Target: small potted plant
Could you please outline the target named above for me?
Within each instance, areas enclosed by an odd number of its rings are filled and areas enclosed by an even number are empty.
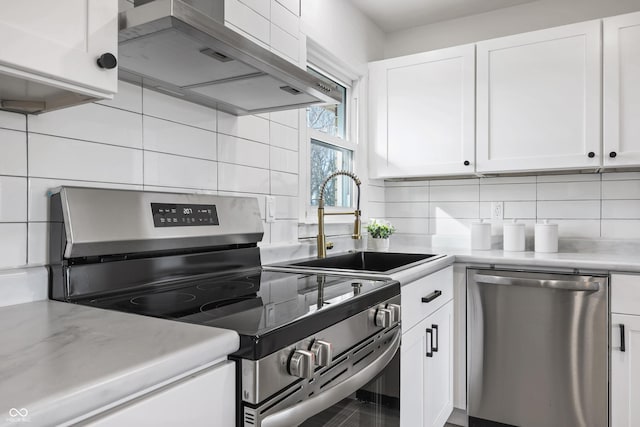
[[[375,219],[371,218],[366,228],[369,234],[368,245],[368,249],[376,251],[388,251],[389,247],[389,238],[395,231],[394,226],[388,222],[382,222]]]

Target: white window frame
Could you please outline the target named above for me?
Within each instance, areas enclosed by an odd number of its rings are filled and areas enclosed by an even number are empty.
[[[330,53],[312,41],[308,38],[307,62],[310,67],[332,79],[346,88],[346,100],[345,104],[346,114],[345,138],[344,139],[306,127],[307,117],[306,109],[301,110],[300,120],[301,126],[301,141],[299,153],[300,177],[300,223],[317,224],[317,207],[310,204],[311,191],[310,186],[310,161],[311,139],[317,140],[338,147],[352,151],[352,172],[358,174],[359,165],[358,146],[358,126],[359,108],[357,93],[357,86],[359,82],[359,76],[348,66],[337,59]],[[353,223],[353,218],[346,216],[329,216],[324,219],[328,223]],[[327,207],[333,211],[342,211],[346,212],[355,209],[356,193],[352,194],[352,207]]]

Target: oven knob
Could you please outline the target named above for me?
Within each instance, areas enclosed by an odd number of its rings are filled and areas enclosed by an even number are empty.
[[[392,314],[392,324],[394,324],[400,322],[401,318],[401,306],[397,304],[388,304],[387,309],[391,310]]]
[[[385,309],[381,308],[376,311],[375,318],[375,326],[386,328],[391,325],[392,317],[392,311],[389,309]]]
[[[313,353],[309,351],[303,350],[295,350],[291,356],[288,365],[288,371],[290,375],[301,378],[312,378],[314,373],[315,358]]]
[[[325,367],[330,365],[332,361],[332,347],[331,343],[325,341],[319,340],[313,341],[310,351],[315,355],[315,365],[318,366]]]

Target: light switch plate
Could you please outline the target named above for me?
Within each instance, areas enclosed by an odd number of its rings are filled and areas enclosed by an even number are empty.
[[[266,209],[265,207],[266,215],[266,222],[268,223],[272,223],[276,221],[276,201],[275,196],[266,196],[266,205],[265,203]]]

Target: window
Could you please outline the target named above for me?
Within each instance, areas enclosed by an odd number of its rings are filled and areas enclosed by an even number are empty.
[[[349,124],[347,120],[347,112],[349,88],[345,85],[309,67],[309,72],[334,83],[342,93],[343,100],[342,104],[313,106],[307,108],[307,124],[309,139],[309,198],[308,202],[311,207],[317,206],[320,195],[320,190],[322,183],[330,174],[339,170],[354,171],[354,154],[355,144],[349,139]],[[339,176],[328,183],[324,193],[325,206],[349,208],[353,205],[354,189],[353,181],[349,177]]]

